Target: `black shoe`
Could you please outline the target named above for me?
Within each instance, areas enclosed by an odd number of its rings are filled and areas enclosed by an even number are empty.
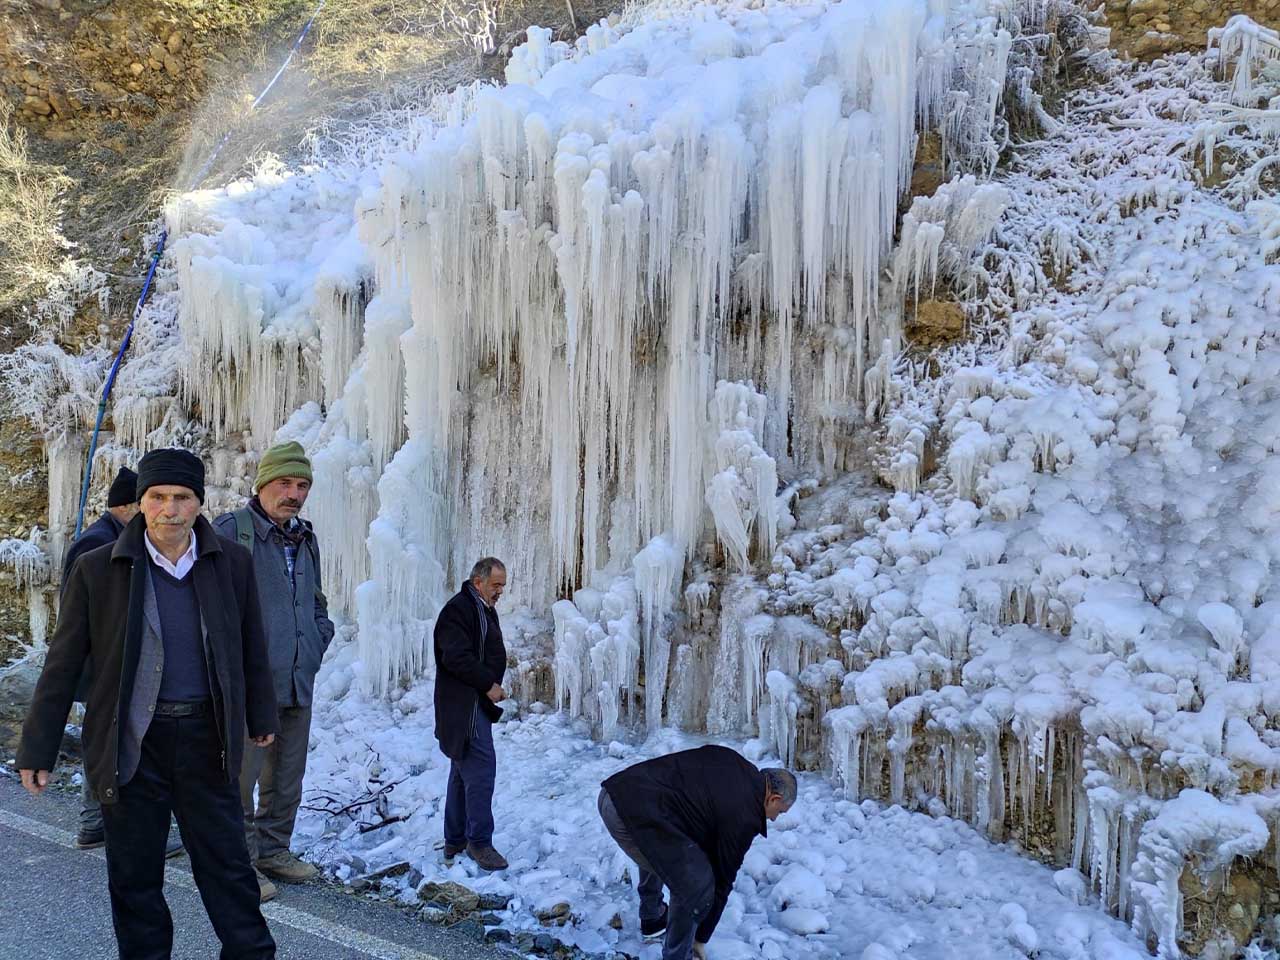
[[[661,915],[657,918],[650,920],[641,919],[641,928],[642,936],[647,939],[656,938],[664,933],[668,925],[668,906],[664,903]]]
[[[77,832],[76,845],[78,849],[85,850],[103,847],[105,843],[105,838],[104,829],[100,827],[96,829],[82,828]]]

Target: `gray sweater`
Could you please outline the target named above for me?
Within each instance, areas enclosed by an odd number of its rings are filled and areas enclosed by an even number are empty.
[[[307,537],[311,542],[298,548],[293,579],[289,576],[283,544],[274,524],[256,511],[250,510],[254,524],[253,561],[255,577],[259,593],[276,698],[280,708],[312,705],[315,674],[334,633],[334,626],[327,614],[327,601],[321,589],[320,572],[316,564],[315,536],[307,523]],[[234,511],[218,516],[213,527],[226,539],[237,541],[237,529]]]

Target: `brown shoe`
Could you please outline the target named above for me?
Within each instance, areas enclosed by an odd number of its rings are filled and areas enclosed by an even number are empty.
[[[445,843],[443,849],[443,857],[446,861],[453,860],[462,853],[466,851],[466,844],[458,845]]]
[[[305,882],[317,877],[318,871],[316,867],[301,860],[286,850],[257,860],[257,868],[272,879],[292,883]]]
[[[275,898],[278,892],[276,886],[266,877],[259,871],[255,869],[255,874],[258,884],[260,896],[260,903],[265,903]]]
[[[469,856],[482,869],[489,872],[507,869],[509,865],[506,859],[490,845],[480,846],[473,844],[468,844],[466,851]]]

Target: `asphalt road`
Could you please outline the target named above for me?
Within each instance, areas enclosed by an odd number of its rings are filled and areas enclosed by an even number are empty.
[[[68,960],[72,958],[116,958],[103,850],[81,851],[74,848],[77,808],[75,797],[49,789],[41,798],[30,797],[6,771],[0,772],[0,960]],[[278,947],[278,960],[494,960],[516,956],[413,918],[391,906],[344,893],[334,886],[315,883],[304,885],[281,885],[280,897],[263,908]],[[174,960],[211,960],[218,956],[218,944],[204,911],[185,856],[170,861],[166,874],[166,894],[175,926]]]

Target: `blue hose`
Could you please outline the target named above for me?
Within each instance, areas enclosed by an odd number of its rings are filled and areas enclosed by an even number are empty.
[[[98,409],[83,480],[74,538],[78,538],[82,529],[85,509],[90,483],[93,463],[100,431],[111,392],[125,353],[129,346],[136,322],[142,311],[150,291],[158,263],[163,253],[167,239],[167,230],[161,232],[159,241],[152,257],[143,287],[105,383]]]

